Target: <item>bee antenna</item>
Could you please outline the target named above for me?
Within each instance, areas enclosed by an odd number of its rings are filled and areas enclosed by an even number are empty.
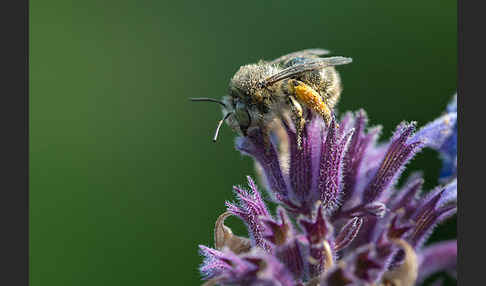
[[[215,99],[209,98],[190,98],[191,101],[200,101],[213,102],[218,103],[225,107],[227,107],[225,103],[223,101]]]
[[[230,112],[231,113],[227,113],[224,117],[224,118],[219,121],[213,138],[213,142],[216,142],[218,137],[219,131],[221,127],[224,122],[232,113]]]

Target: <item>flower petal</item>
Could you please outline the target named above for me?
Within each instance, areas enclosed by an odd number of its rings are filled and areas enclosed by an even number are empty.
[[[366,188],[363,194],[363,202],[368,203],[380,198],[382,192],[394,183],[403,170],[403,166],[422,148],[423,144],[421,141],[414,141],[408,143],[410,137],[415,129],[415,123],[413,122],[409,124],[403,123],[398,126],[397,130],[380,165],[373,178]]]
[[[448,138],[453,135],[454,127],[457,121],[457,113],[453,112],[454,113],[448,113],[427,124],[418,131],[415,134],[409,141],[409,143],[414,142],[420,141],[424,143],[424,147],[432,148],[437,150],[441,148]]]
[[[338,134],[335,120],[333,119],[331,122],[329,129],[327,133],[327,137],[321,152],[321,159],[319,167],[319,175],[317,189],[319,197],[326,209],[331,210],[338,206],[338,202],[342,189],[341,181],[342,177],[343,158],[346,147],[352,134],[352,131],[347,133],[342,139]]]
[[[424,248],[420,254],[419,283],[429,276],[437,272],[446,270],[455,269],[457,264],[457,240],[451,240],[433,244]]]
[[[266,250],[269,251],[271,247],[264,238],[265,227],[262,218],[266,217],[271,218],[271,217],[252,179],[248,177],[249,186],[251,191],[246,191],[238,187],[234,187],[235,193],[239,201],[239,204],[235,204],[227,202],[226,201],[227,211],[232,214],[239,217],[247,226],[252,244],[261,247]]]
[[[334,246],[335,251],[338,251],[346,247],[351,244],[351,243],[357,235],[363,223],[363,218],[359,217],[354,217],[345,224],[342,228],[340,232],[337,236],[335,240],[335,248]]]
[[[456,213],[457,209],[455,204],[455,200],[457,193],[457,181],[453,181],[446,186],[435,188],[427,197],[423,199],[412,218],[415,222],[415,226],[412,234],[410,235],[409,240],[414,247],[420,248],[431,233],[434,227],[438,224]]]
[[[355,192],[357,183],[361,169],[361,166],[366,153],[375,143],[381,128],[377,128],[370,130],[366,135],[365,130],[368,120],[367,116],[364,110],[360,110],[356,113],[356,117],[354,123],[354,131],[345,155],[343,159],[344,163],[343,170],[343,202],[351,198]]]
[[[288,189],[281,170],[280,163],[277,152],[272,143],[268,150],[265,146],[262,131],[258,129],[254,129],[245,137],[239,137],[236,141],[236,148],[244,154],[252,156],[261,166],[266,180],[268,182],[271,193],[277,201],[283,201],[288,199]]]

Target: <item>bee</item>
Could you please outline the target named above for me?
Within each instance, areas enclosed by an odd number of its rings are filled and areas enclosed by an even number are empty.
[[[265,144],[269,144],[270,124],[276,119],[283,119],[289,116],[295,125],[298,146],[301,146],[303,132],[309,113],[314,113],[322,117],[328,126],[333,116],[333,108],[338,102],[342,89],[340,77],[334,66],[347,64],[352,62],[351,58],[338,56],[330,57],[319,57],[330,52],[322,49],[307,49],[284,55],[271,61],[261,60],[257,63],[241,66],[231,79],[229,85],[228,93],[220,100],[209,98],[192,98],[191,101],[206,101],[219,103],[222,107],[223,117],[218,123],[213,139],[216,143],[221,126],[225,121],[236,132],[246,137],[251,128],[260,128],[264,134]]]

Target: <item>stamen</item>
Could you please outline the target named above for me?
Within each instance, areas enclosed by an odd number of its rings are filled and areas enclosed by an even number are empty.
[[[223,224],[226,218],[232,215],[230,212],[225,212],[220,215],[216,221],[214,230],[214,234],[215,248],[219,250],[224,249],[222,248],[227,247],[235,253],[237,254],[249,251],[251,247],[250,240],[246,238],[234,235],[231,229]]]
[[[334,261],[333,261],[331,249],[329,242],[325,239],[323,242],[323,249],[322,253],[324,258],[324,269],[320,275],[309,280],[307,284],[304,285],[308,286],[319,286],[319,282],[329,269],[334,265]],[[315,265],[319,263],[319,261],[311,256],[308,257],[308,262]]]
[[[324,273],[328,270],[333,266],[333,260],[332,255],[331,248],[327,240],[324,240],[323,243],[323,254],[325,258],[325,265],[324,263],[325,268],[323,272]]]
[[[393,242],[397,244],[403,249],[405,253],[405,257],[403,263],[397,268],[387,272],[384,274],[383,285],[391,285],[410,286],[414,285],[417,279],[418,275],[418,260],[417,255],[414,250],[409,243],[402,239],[397,239]]]

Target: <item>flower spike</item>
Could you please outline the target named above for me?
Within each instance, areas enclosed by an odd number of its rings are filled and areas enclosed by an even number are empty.
[[[255,182],[248,176],[248,188],[234,187],[236,202],[226,202],[227,209],[217,220],[215,226],[215,249],[200,245],[200,253],[204,257],[200,270],[206,286],[214,285],[277,286],[300,286],[371,285],[378,286],[417,285],[430,275],[443,270],[451,272],[456,268],[457,244],[455,240],[424,245],[435,226],[457,212],[457,192],[456,165],[449,164],[456,161],[457,108],[451,104],[445,114],[415,131],[416,123],[402,122],[387,142],[377,143],[381,127],[367,128],[368,117],[363,110],[354,113],[348,112],[339,120],[333,117],[328,126],[323,119],[312,114],[305,114],[306,123],[302,130],[301,146],[297,145],[297,132],[292,120],[275,121],[267,143],[260,128],[250,128],[245,136],[236,139],[236,149],[254,159],[264,187],[277,207],[275,213],[268,208]],[[412,173],[401,186],[397,182],[407,163],[423,148],[438,150],[444,164],[440,185],[430,191],[423,191],[424,181],[421,172]],[[223,223],[230,214],[245,222],[249,235],[237,236]]]

